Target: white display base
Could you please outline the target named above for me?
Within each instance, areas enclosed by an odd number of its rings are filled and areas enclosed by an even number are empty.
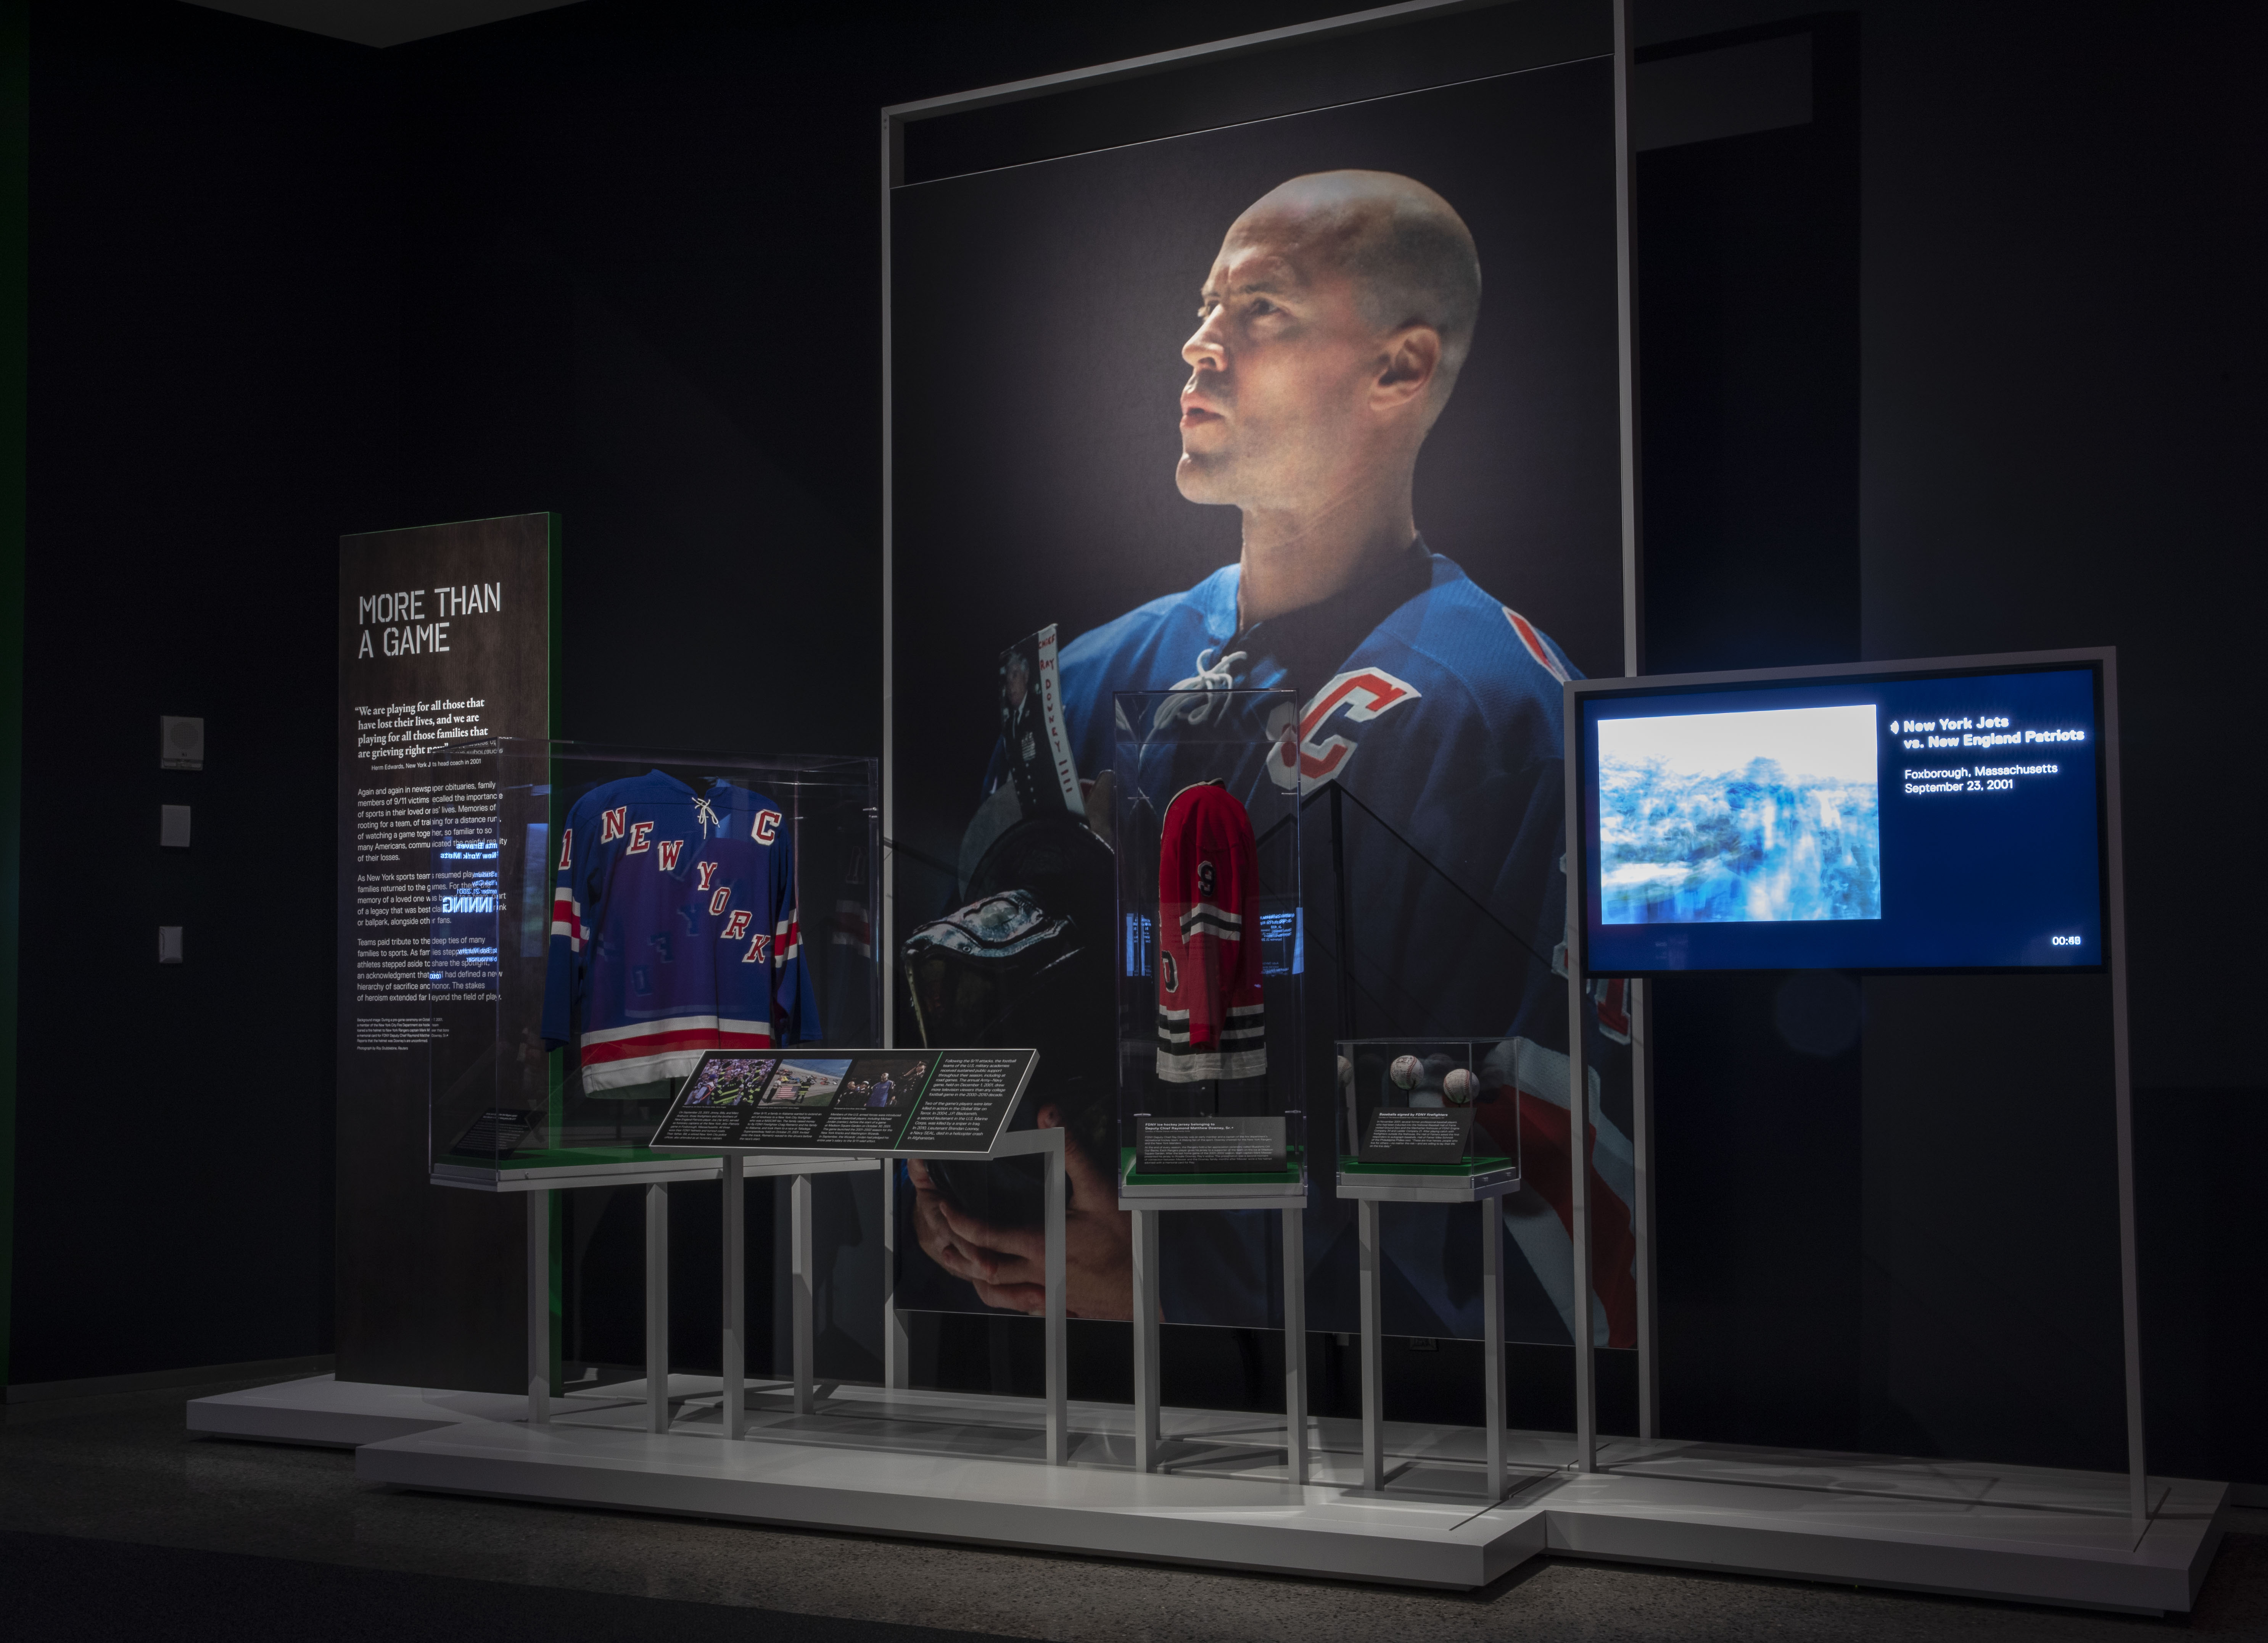
[[[842,1387],[810,1417],[793,1416],[784,1392],[751,1389],[747,1441],[723,1440],[716,1380],[672,1376],[673,1430],[649,1433],[643,1381],[569,1394],[549,1425],[529,1427],[522,1399],[354,1385],[326,1377],[193,1402],[190,1429],[221,1435],[357,1444],[358,1477],[429,1490],[1319,1576],[1469,1589],[1542,1552],[2037,1602],[2153,1611],[2189,1610],[2220,1536],[2226,1485],[2154,1478],[2152,1520],[2137,1544],[2122,1476],[1661,1441],[1607,1440],[1598,1474],[1568,1470],[1573,1440],[1559,1434],[1510,1433],[1511,1492],[1493,1509],[1482,1499],[1483,1435],[1479,1429],[1388,1423],[1388,1485],[1381,1495],[1361,1492],[1359,1423],[1316,1419],[1312,1477],[1305,1487],[1285,1483],[1281,1426],[1266,1417],[1167,1409],[1160,1470],[1135,1472],[1130,1406],[1073,1404],[1071,1465],[1045,1466],[1041,1400]],[[417,1425],[369,1437],[383,1422]]]
[[[326,1374],[189,1400],[187,1405],[187,1429],[194,1434],[327,1447],[350,1448],[468,1421],[507,1423],[524,1418],[527,1407],[525,1396],[473,1393],[343,1381]]]

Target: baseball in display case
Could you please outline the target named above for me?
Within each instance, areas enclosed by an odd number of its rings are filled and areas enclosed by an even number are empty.
[[[397,918],[362,934],[397,945],[430,1000],[421,1050],[430,1066],[431,1168],[436,1182],[477,1185],[521,1173],[579,1172],[652,1161],[647,1142],[684,1080],[712,1050],[766,1057],[802,1045],[872,1042],[879,1036],[879,978],[873,954],[877,768],[871,759],[692,755],[534,740],[493,739],[451,748],[401,843],[431,866],[404,872]]]
[[[1303,1197],[1307,1175],[1299,979],[1305,965],[1300,889],[1300,783],[1296,750],[1299,710],[1293,691],[1209,688],[1199,679],[1184,689],[1116,693],[1112,807],[1117,879],[1118,1072],[1122,1200],[1170,1199],[1266,1189]]]
[[[1397,1186],[1417,1190],[1465,1186],[1517,1190],[1521,1166],[1517,1059],[1523,1040],[1412,1037],[1338,1040],[1335,1046],[1339,1134],[1338,1182],[1342,1190],[1373,1188],[1390,1197]]]

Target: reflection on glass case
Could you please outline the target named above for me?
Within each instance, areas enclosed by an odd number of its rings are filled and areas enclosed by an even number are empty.
[[[1341,1177],[1403,1176],[1482,1183],[1520,1175],[1521,1139],[1513,1041],[1433,1037],[1339,1039],[1336,1050]]]
[[[873,940],[879,844],[876,763],[868,758],[787,758],[676,754],[538,740],[497,739],[458,746],[402,820],[431,845],[430,882],[405,887],[405,940],[423,961],[431,1162],[437,1168],[512,1170],[636,1162],[679,1085],[710,1050],[773,1050],[799,1044],[876,1042],[880,1015]]]
[[[1117,886],[1117,1064],[1122,1185],[1126,1189],[1304,1182],[1306,1138],[1301,1076],[1300,974],[1304,968],[1300,860],[1296,701],[1290,690],[1193,689],[1116,693],[1112,804]]]

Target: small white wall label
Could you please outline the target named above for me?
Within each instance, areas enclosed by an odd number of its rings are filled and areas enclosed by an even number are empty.
[[[201,770],[204,762],[204,721],[202,717],[160,716],[160,769]]]

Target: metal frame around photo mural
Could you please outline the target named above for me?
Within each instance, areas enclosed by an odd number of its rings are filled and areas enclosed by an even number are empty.
[[[922,120],[1123,81],[1143,75],[1512,3],[1508,0],[1403,0],[1397,4],[1077,70],[884,107],[880,112],[880,187],[882,436],[882,700],[880,921],[878,931],[882,1043],[895,1048],[895,916],[894,360],[891,197],[902,177],[905,128]],[[1624,675],[1636,676],[1642,669],[1642,557],[1639,529],[1632,221],[1634,153],[1630,96],[1632,49],[1628,0],[1602,0],[1611,13],[1616,162],[1616,319]],[[1659,1341],[1655,1327],[1649,1001],[1642,984],[1631,987],[1636,1219],[1640,1437],[1659,1437]],[[1591,1470],[1596,1448],[1594,1377],[1588,1332],[1579,1327],[1575,1346],[1579,1432],[1585,1470]],[[1587,1316],[1588,1194],[1579,1169],[1572,1204],[1578,1304]],[[908,1385],[911,1353],[902,1321],[891,1307],[885,1326],[885,1385]],[[895,1255],[895,1193],[885,1184],[883,1210],[885,1250]]]

